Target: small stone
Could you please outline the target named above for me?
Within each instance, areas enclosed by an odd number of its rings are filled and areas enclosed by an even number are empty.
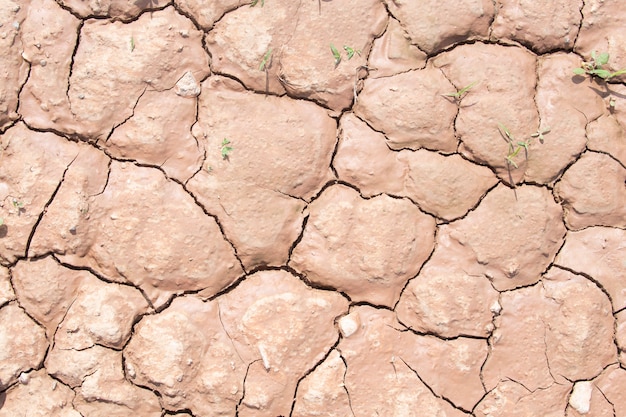
[[[21,384],[26,385],[28,384],[30,380],[30,376],[29,373],[23,372],[22,372],[19,377],[18,379]]]
[[[360,325],[360,321],[358,313],[352,313],[339,319],[339,328],[343,336],[347,338],[354,334],[358,329]]]
[[[590,405],[592,390],[592,381],[580,381],[575,383],[569,400],[569,404],[577,411],[582,414],[588,413],[590,409]]]

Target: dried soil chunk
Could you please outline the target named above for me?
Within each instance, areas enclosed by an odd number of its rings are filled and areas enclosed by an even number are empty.
[[[563,50],[572,50],[578,29],[581,23],[581,14],[580,10],[583,4],[582,0],[575,1],[569,0],[551,0],[542,2],[519,0],[496,0],[497,14],[492,26],[491,37],[495,39],[509,39],[517,41],[540,53],[558,49]]]
[[[606,114],[595,120],[589,123],[587,131],[588,142],[587,147],[591,150],[607,153],[619,161],[622,165],[626,165],[626,112],[619,106],[613,115]],[[626,88],[622,94],[626,95]],[[611,87],[613,90],[617,87]]]
[[[75,393],[69,388],[61,384],[46,374],[45,369],[28,373],[28,384],[18,384],[10,388],[6,393],[6,399],[4,400],[0,409],[0,417],[31,416],[64,417],[81,417],[80,413],[74,409],[73,404]]]
[[[31,63],[28,81],[21,92],[19,110],[25,121],[31,126],[38,128],[52,127],[60,118],[69,118],[70,108],[67,96],[68,84],[72,63],[72,59],[78,38],[79,20],[53,0],[31,0],[30,6],[26,8],[27,14],[22,30],[23,48],[23,55],[27,61]]]
[[[569,400],[569,403],[566,412],[566,417],[583,417],[587,416],[610,417],[614,417],[613,406],[609,403],[604,395],[597,386],[591,381],[579,381],[574,384]]]
[[[418,1],[406,0],[384,0],[392,15],[405,27],[411,37],[412,43],[416,45],[422,50],[431,54],[455,43],[478,38],[486,38],[494,13],[494,5],[492,1],[486,0],[464,0],[450,3],[433,0]]]
[[[408,279],[414,277],[432,251],[434,244],[435,220],[423,213],[406,199],[395,199],[384,195],[365,200],[354,190],[342,185],[335,185],[325,190],[322,195],[309,206],[310,216],[301,240],[293,251],[290,264],[314,283],[335,288],[346,293],[354,302],[363,301],[378,305],[393,306],[397,301],[401,291]]]
[[[207,2],[203,0],[175,0],[175,4],[187,15],[191,16],[202,28],[203,30],[208,31],[212,29],[215,22],[224,16],[228,12],[246,4],[250,4],[250,0],[214,0],[210,2]]]
[[[454,88],[437,68],[428,67],[425,69],[403,73],[389,77],[366,79],[354,109],[356,115],[370,124],[375,130],[383,132],[391,149],[399,150],[405,148],[416,150],[422,148],[447,152],[455,152],[457,145],[454,130],[454,120],[457,113],[456,104],[440,95],[454,90]]]
[[[113,132],[111,136],[103,145],[109,152],[111,156],[124,159],[133,159],[140,163],[160,166],[168,175],[184,183],[200,168],[204,154],[203,150],[199,148],[197,141],[191,134],[191,127],[196,121],[196,99],[178,95],[173,89],[161,92],[146,91],[140,98],[134,110],[133,116]]]
[[[83,18],[87,18],[95,16],[102,17],[108,17],[121,20],[130,20],[136,17],[142,12],[146,10],[153,10],[162,7],[169,2],[166,0],[145,0],[141,1],[121,0],[92,0],[88,1],[80,0],[61,0],[58,2]]]
[[[337,317],[348,312],[348,301],[338,293],[311,289],[290,273],[282,270],[258,272],[250,276],[232,291],[219,299],[221,319],[237,350],[245,362],[251,364],[246,377],[245,392],[238,414],[243,416],[262,415],[272,416],[289,415],[298,382],[311,369],[324,358],[337,341],[339,336],[334,324]]]
[[[351,415],[350,400],[348,393],[343,385],[346,367],[340,355],[336,350],[332,350],[328,357],[316,368],[300,382],[295,400],[295,404],[292,415],[294,417],[313,417],[322,415],[330,417],[340,417]]]
[[[476,43],[459,46],[450,51],[438,55],[433,61],[434,66],[441,69],[458,90],[476,82],[462,102],[455,123],[457,136],[462,140],[458,150],[469,159],[483,165],[486,164],[492,167],[503,181],[510,182],[506,159],[509,152],[509,145],[498,130],[498,125],[502,124],[510,131],[516,142],[528,139],[539,127],[539,118],[534,100],[536,83],[536,57],[522,48],[490,44]],[[510,167],[513,182],[518,182],[523,179],[526,163],[523,150],[515,160],[519,168]],[[528,153],[538,152],[539,146],[535,140]],[[454,92],[454,88],[450,91],[441,91],[441,93]]]
[[[617,345],[620,351],[619,359],[622,366],[626,366],[626,310],[623,310],[615,315],[617,323],[616,328],[616,337],[615,335]]]
[[[576,42],[575,51],[587,59],[591,59],[591,52],[595,50],[599,53],[606,52],[610,54],[609,64],[603,67],[613,72],[626,67],[626,35],[623,24],[626,18],[626,10],[620,0],[584,0],[581,12],[584,18]],[[622,81],[626,80],[626,76],[622,75],[616,78]]]
[[[540,280],[540,275],[552,261],[562,242],[565,230],[562,220],[562,210],[547,189],[533,186],[518,187],[515,195],[512,189],[500,184],[484,198],[478,207],[463,219],[439,228],[438,245],[444,257],[457,260],[464,271],[470,275],[485,275],[490,279],[497,290],[502,291],[531,284]]]
[[[494,290],[486,276],[470,275],[454,265],[451,265],[450,258],[441,255],[446,253],[436,251],[433,256],[417,277],[410,281],[403,293],[396,309],[399,321],[416,331],[422,333],[433,333],[442,337],[456,337],[462,335],[481,337],[486,337],[491,333],[493,314],[491,310],[498,303],[498,292]]]
[[[29,65],[20,55],[23,49],[21,38],[20,28],[25,19],[26,10],[28,10],[28,1],[22,1],[4,0],[0,5],[0,21],[4,24],[0,29],[0,65],[2,76],[2,83],[0,83],[0,133],[18,118],[17,110],[19,102],[18,95],[21,88],[28,77]]]
[[[594,382],[595,384],[601,392],[603,396],[612,406],[613,416],[626,415],[626,395],[623,388],[626,386],[626,370],[615,365],[612,365],[605,370]]]
[[[565,211],[565,220],[568,228],[576,230],[591,226],[610,226],[626,228],[626,169],[611,157],[603,154],[587,152],[566,171],[561,180],[555,187],[555,194],[562,200]]]
[[[183,296],[175,299],[169,307],[157,315],[147,316],[136,326],[135,332],[124,352],[126,372],[131,382],[144,386],[159,392],[164,407],[168,410],[188,409],[197,417],[219,416],[232,416],[243,393],[243,382],[246,371],[246,364],[242,362],[229,337],[220,323],[218,302],[203,302],[195,296]]]
[[[465,389],[461,389],[456,383],[460,375],[457,367],[459,358],[454,346],[437,350],[439,354],[445,353],[437,361],[437,367],[442,374],[437,378],[431,369],[433,357],[428,358],[427,348],[435,348],[432,343],[410,333],[398,331],[399,325],[391,311],[362,306],[353,309],[352,314],[360,315],[362,324],[357,332],[350,337],[341,339],[338,348],[348,366],[345,376],[345,387],[350,396],[351,408],[355,415],[405,416],[438,415],[452,417],[468,416],[469,415],[453,407],[440,397],[452,393],[456,400],[464,396],[475,388],[482,390],[479,375],[480,363],[466,370]],[[454,382],[446,393],[439,392],[439,382],[448,377]],[[478,353],[484,358],[486,354],[486,345]],[[452,362],[442,366],[446,359]],[[439,341],[433,344],[443,344],[448,342]],[[473,356],[476,352],[471,352],[468,356]],[[474,362],[475,357],[467,362]],[[419,371],[424,371],[424,378]],[[445,354],[451,355],[444,359]],[[429,366],[425,363],[430,360]]]
[[[565,244],[557,256],[555,263],[577,272],[586,274],[598,282],[607,291],[611,298],[614,312],[626,308],[626,287],[623,274],[626,269],[626,231],[621,229],[601,227],[591,227],[580,231],[568,232],[565,239]]]
[[[390,19],[386,30],[380,38],[375,39],[369,57],[368,66],[377,70],[370,72],[370,77],[375,78],[393,75],[412,70],[424,68],[426,61],[426,54],[418,49],[415,45],[411,44],[411,40],[406,30],[402,27],[398,21],[392,18]]]
[[[0,228],[0,261],[5,262],[14,262],[17,257],[25,255],[26,246],[32,230],[45,206],[62,180],[64,172],[79,152],[79,147],[51,133],[32,132],[21,123],[6,131],[0,138],[1,155],[2,161],[0,165],[0,215],[5,223]]]
[[[559,384],[552,384],[549,388],[529,391],[529,388],[510,380],[502,382],[494,389],[487,394],[483,400],[479,403],[474,411],[475,417],[513,417],[536,416],[563,416],[568,402],[568,395],[572,385],[571,383]]]
[[[203,295],[212,296],[234,281],[243,272],[231,246],[224,238],[215,220],[205,215],[180,185],[166,179],[159,170],[117,162],[112,162],[106,189],[98,194],[83,191],[90,186],[83,174],[91,160],[80,161],[76,160],[76,174],[69,175],[39,227],[32,246],[36,253],[57,245],[60,259],[73,265],[90,267],[99,274],[117,282],[132,283],[144,291],[157,309],[174,294],[201,290]],[[63,218],[62,213],[74,211],[87,223],[84,228],[79,224],[72,235],[69,225],[58,224],[57,218]],[[80,205],[73,201],[80,194],[87,194],[84,214],[80,214]],[[64,233],[66,238],[60,245],[58,235]],[[88,227],[96,223],[98,227]]]
[[[48,346],[44,329],[38,325],[17,305],[13,303],[0,308],[0,390],[4,390],[10,385],[16,382],[21,373],[37,367],[42,363]]]
[[[366,197],[382,193],[408,197],[419,205],[421,209],[438,217],[449,220],[465,215],[478,201],[487,189],[495,185],[497,179],[489,169],[470,163],[457,155],[445,156],[422,149],[415,152],[407,150],[396,152],[388,149],[383,135],[370,129],[367,124],[350,113],[340,119],[341,135],[339,145],[333,163],[337,171],[339,178],[357,186]]]
[[[605,109],[606,105],[597,93],[597,85],[589,79],[572,82],[573,73],[572,69],[579,65],[579,59],[576,55],[559,53],[552,55],[545,55],[539,58],[538,78],[536,100],[541,120],[539,130],[550,129],[545,135],[543,145],[535,138],[532,143],[528,157],[525,179],[529,181],[548,184],[556,180],[562,173],[583,151],[587,143],[586,131],[588,120],[596,120]]]
[[[15,295],[12,287],[9,275],[9,270],[1,265],[0,268],[0,307],[9,302],[15,299]]]

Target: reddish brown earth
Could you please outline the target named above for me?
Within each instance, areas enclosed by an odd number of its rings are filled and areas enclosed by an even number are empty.
[[[603,80],[573,73],[594,51],[610,53],[609,70],[626,68],[626,10],[622,0],[362,0],[259,0],[253,8],[248,0],[2,0],[0,12],[0,416],[138,416],[251,416],[626,417],[626,74]],[[460,98],[444,96],[472,85]],[[342,57],[335,63],[331,44]]]

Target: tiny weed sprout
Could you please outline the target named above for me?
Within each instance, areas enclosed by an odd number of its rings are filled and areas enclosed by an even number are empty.
[[[333,55],[335,64],[335,67],[337,67],[341,61],[341,55],[339,51],[331,42],[330,47],[331,51]]]
[[[348,60],[352,59],[352,57],[356,54],[360,56],[361,55],[361,51],[345,45],[343,47],[346,52]]]
[[[588,62],[583,62],[580,68],[574,68],[573,72],[577,75],[583,75],[587,74],[593,77],[595,76],[603,79],[608,80],[614,77],[622,74],[626,74],[626,68],[619,70],[615,72],[611,72],[602,68],[602,66],[608,63],[609,59],[609,54],[605,52],[598,55],[597,56],[596,51],[592,51],[591,56],[592,60]]]
[[[253,7],[257,5],[259,1],[260,0],[254,0],[250,3],[250,7]],[[261,0],[261,7],[264,7],[264,0]]]
[[[271,62],[271,60],[272,48],[269,48],[266,53],[265,53],[259,66],[259,70],[261,71],[265,71],[269,66]]]
[[[133,37],[131,35],[130,40],[130,51],[133,52],[135,48],[135,42]]]
[[[18,200],[14,198],[12,201],[13,206],[19,211],[22,209],[23,209],[24,205],[23,202],[19,201]]]
[[[442,95],[446,97],[451,97],[455,99],[455,100],[459,100],[463,98],[478,82],[479,81],[476,81],[472,83],[453,93],[447,93]]]
[[[550,128],[548,126],[547,128],[541,129],[531,135],[532,138],[537,138],[540,142],[542,145],[544,142],[544,135],[550,132]]]
[[[228,144],[232,143],[226,138],[224,138],[221,144],[221,155],[223,159],[228,159],[230,153],[232,152],[233,148]]]
[[[513,135],[507,127],[503,123],[498,123],[498,129],[501,135],[508,145],[509,149],[507,154],[505,157],[510,182],[513,184],[511,170],[511,166],[517,169],[519,167],[515,160],[515,159],[519,154],[522,148],[524,149],[525,159],[528,160],[528,154],[532,139],[538,139],[540,143],[544,144],[544,135],[550,132],[550,128],[538,129],[536,133],[531,134],[529,139],[522,141],[516,141]]]
[[[0,226],[3,226],[4,224],[4,219],[0,217]]]

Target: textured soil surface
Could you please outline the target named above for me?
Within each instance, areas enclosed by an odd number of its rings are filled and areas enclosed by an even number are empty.
[[[621,0],[258,0],[252,8],[249,0],[1,0],[0,11],[0,415],[77,417],[246,416],[625,417],[626,407],[626,73],[608,79],[574,74],[573,69],[593,60],[610,74],[626,67],[626,8]]]

